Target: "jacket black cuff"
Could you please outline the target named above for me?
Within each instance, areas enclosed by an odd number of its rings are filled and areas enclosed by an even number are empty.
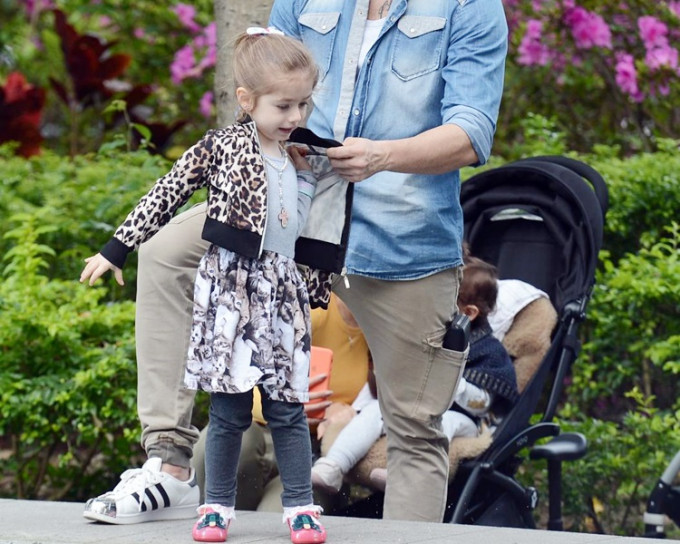
[[[129,253],[133,251],[133,248],[128,247],[116,238],[113,237],[104,245],[100,252],[107,260],[117,267],[122,269]]]

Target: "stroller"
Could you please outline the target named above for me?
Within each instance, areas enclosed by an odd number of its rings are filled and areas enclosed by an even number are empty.
[[[678,451],[656,484],[649,497],[643,519],[645,526],[644,536],[650,538],[666,538],[665,527],[667,516],[680,528],[680,485],[677,485],[677,481],[680,476],[680,451]]]
[[[539,499],[535,488],[521,485],[514,477],[524,459],[520,453],[529,449],[530,459],[546,459],[548,472],[549,513],[548,530],[562,530],[561,462],[582,458],[586,454],[586,438],[578,433],[561,433],[559,426],[552,421],[563,390],[564,382],[579,352],[578,327],[584,319],[594,283],[595,270],[602,242],[604,219],[608,204],[607,187],[598,172],[580,161],[560,156],[542,156],[519,160],[475,175],[462,184],[461,199],[465,220],[465,236],[472,254],[497,266],[500,279],[521,279],[546,292],[558,314],[558,321],[552,335],[549,349],[512,410],[496,428],[490,447],[478,457],[461,462],[450,485],[445,522],[525,528],[536,528],[533,512]],[[540,421],[531,423],[533,414],[540,414]],[[545,444],[537,445],[538,440],[554,437]]]

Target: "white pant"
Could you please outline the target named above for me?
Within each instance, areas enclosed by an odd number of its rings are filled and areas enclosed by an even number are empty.
[[[340,433],[325,457],[335,462],[345,474],[361,460],[385,431],[378,401],[375,399],[367,404],[348,424]],[[455,436],[473,437],[478,435],[478,428],[474,421],[463,413],[454,411],[446,411],[442,417],[442,425],[444,433],[450,442]]]

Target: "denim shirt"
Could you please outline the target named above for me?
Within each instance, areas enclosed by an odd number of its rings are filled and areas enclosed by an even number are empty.
[[[313,97],[314,108],[306,125],[318,135],[342,140],[348,137],[361,137],[376,140],[408,138],[443,124],[455,124],[467,133],[481,165],[485,163],[490,153],[502,92],[507,41],[507,26],[501,0],[394,0],[377,41],[369,51],[361,68],[356,71],[369,4],[369,0],[275,0],[269,22],[286,34],[300,39],[312,50],[322,75]],[[347,272],[384,279],[417,279],[462,264],[461,246],[463,231],[459,171],[435,175],[381,172],[355,185],[346,267]]]

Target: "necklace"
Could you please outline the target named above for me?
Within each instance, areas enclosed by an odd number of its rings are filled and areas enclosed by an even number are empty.
[[[266,163],[276,171],[278,175],[278,184],[280,203],[281,209],[278,218],[282,227],[286,228],[289,217],[288,213],[284,206],[283,197],[283,174],[288,164],[289,158],[287,152],[282,148],[280,148],[284,161],[281,168],[279,168],[263,154],[263,157]]]

